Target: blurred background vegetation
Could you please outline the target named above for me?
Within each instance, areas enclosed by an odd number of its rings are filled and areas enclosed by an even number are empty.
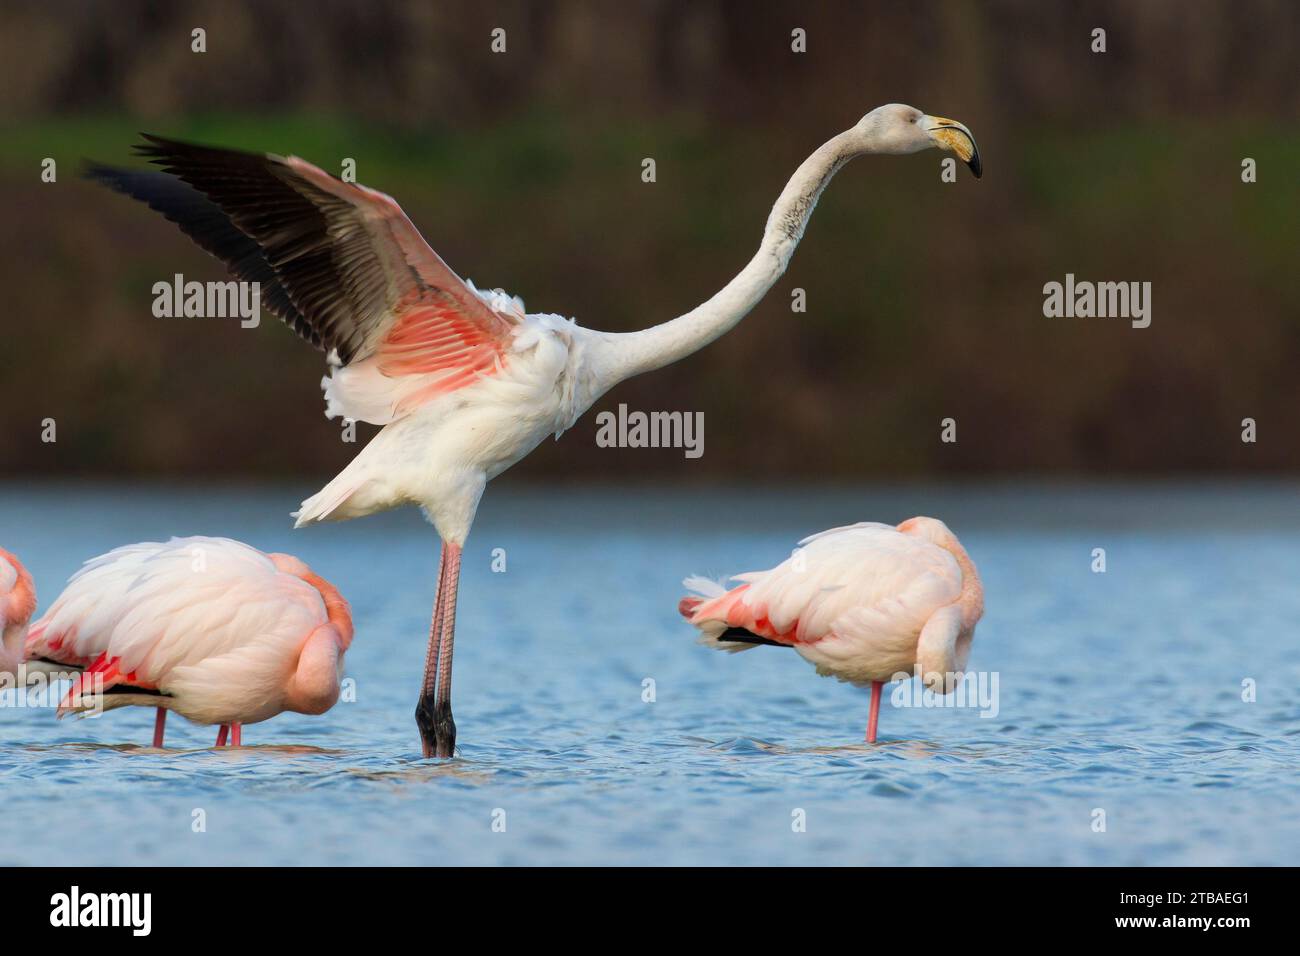
[[[748,260],[783,182],[813,148],[878,104],[898,100],[969,123],[984,153],[985,179],[940,183],[938,154],[857,161],[830,187],[784,280],[737,330],[686,362],[620,386],[595,407],[704,411],[706,455],[686,462],[680,450],[597,449],[593,413],[516,468],[519,474],[584,480],[626,477],[821,481],[988,474],[1107,475],[1295,471],[1300,450],[1300,283],[1295,275],[1300,236],[1300,6],[1287,0],[1217,0],[811,3],[704,0],[437,2],[422,0],[8,2],[0,35],[0,281],[0,476],[272,476],[333,473],[356,451],[321,414],[321,358],[270,318],[252,332],[232,321],[153,318],[151,285],[162,278],[221,279],[225,271],[157,215],[78,179],[83,158],[125,163],[138,130],[305,157],[334,172],[351,156],[360,181],[395,195],[433,246],[462,276],[521,295],[531,311],[560,312],[596,329],[627,330],[669,319],[708,297]],[[1153,325],[1137,331],[1121,320],[1043,318],[1041,286],[1070,272],[1082,279],[1152,281]],[[941,418],[958,420],[958,443],[939,442]],[[1242,418],[1259,421],[1258,444],[1240,442]],[[1259,183],[1241,183],[1242,158],[1258,161]],[[58,183],[40,182],[42,158],[57,159]],[[1107,53],[1090,52],[1092,28],[1107,29]],[[190,52],[192,28],[206,29],[207,53]],[[642,158],[656,158],[658,182],[641,182]],[[57,420],[58,442],[39,441],[44,418]],[[506,29],[507,53],[491,53],[490,32]],[[807,30],[807,53],[791,52],[793,28]],[[806,289],[807,313],[790,311],[793,288]]]

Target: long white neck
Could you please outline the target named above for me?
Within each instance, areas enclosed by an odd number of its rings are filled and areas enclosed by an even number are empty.
[[[706,346],[739,323],[752,310],[785,271],[820,195],[836,172],[853,157],[864,151],[861,137],[852,129],[829,140],[808,157],[793,174],[771,211],[759,250],[744,268],[709,300],[673,320],[634,333],[600,333],[594,350],[599,393],[628,378],[675,362]]]

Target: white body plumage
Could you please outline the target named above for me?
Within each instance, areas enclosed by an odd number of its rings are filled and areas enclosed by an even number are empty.
[[[168,708],[200,724],[256,723],[286,710],[320,714],[336,701],[344,651],[351,641],[352,628],[347,606],[336,590],[291,556],[264,553],[227,538],[191,537],[124,546],[87,562],[40,619],[33,624],[26,643],[26,657],[85,669],[81,680],[98,675],[105,691],[101,705],[106,709],[130,705]],[[95,702],[78,707],[70,693],[60,712],[99,704]]]
[[[727,591],[708,579],[688,578],[685,584],[699,596],[682,601],[681,612],[701,631],[701,642],[726,651],[748,650],[757,644],[726,638],[732,628],[751,633],[769,642],[789,646],[824,674],[862,686],[919,670],[928,685],[946,692],[966,666],[976,624],[983,614],[983,589],[973,563],[948,527],[934,518],[913,518],[896,527],[870,522],[829,530],[803,540],[793,556],[769,570],[736,575],[739,586]]]
[[[394,377],[383,375],[374,359],[335,369],[323,382],[328,415],[385,425],[379,433],[333,481],[303,504],[296,515],[298,527],[315,521],[348,519],[406,504],[420,505],[445,541],[465,540],[486,483],[523,458],[544,439],[564,433],[604,390],[587,346],[601,335],[555,315],[521,315],[495,372],[423,402],[404,414],[399,411],[405,398],[437,383],[439,375]],[[493,299],[475,289],[487,302]]]

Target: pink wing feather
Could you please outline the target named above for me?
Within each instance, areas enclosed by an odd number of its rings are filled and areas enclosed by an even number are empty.
[[[456,275],[426,242],[394,199],[378,191],[340,180],[301,158],[214,148],[149,136],[136,150],[165,171],[161,174],[95,166],[93,177],[161,212],[243,278],[261,282],[263,304],[279,314],[295,331],[338,359],[334,377],[327,380],[326,395],[329,412],[383,424],[434,398],[499,371],[523,314],[497,308]]]

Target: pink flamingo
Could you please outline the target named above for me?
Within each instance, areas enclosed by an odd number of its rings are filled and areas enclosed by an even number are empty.
[[[71,712],[132,706],[157,707],[153,745],[161,748],[168,709],[196,723],[220,725],[215,746],[241,746],[241,728],[287,711],[318,715],[333,706],[339,696],[342,661],[354,633],[348,605],[336,589],[295,556],[266,553],[227,538],[190,537],[124,546],[87,562],[30,631],[25,644],[25,659],[39,665],[79,669],[81,673],[59,705],[58,716]]]
[[[983,590],[975,566],[955,535],[938,519],[917,516],[894,527],[872,521],[829,530],[804,539],[791,557],[773,569],[734,576],[742,584],[729,590],[706,578],[689,577],[684,584],[698,595],[685,597],[678,611],[701,632],[700,643],[732,653],[764,644],[792,648],[822,674],[872,689],[866,741],[875,744],[883,683],[918,670],[927,686],[941,693],[951,692],[966,665],[976,625],[983,613]]]
[[[23,648],[30,619],[36,607],[36,592],[31,576],[16,556],[0,547],[0,673],[16,674],[23,660]]]
[[[164,172],[90,166],[87,175],[159,211],[242,280],[260,283],[260,302],[327,355],[326,414],[385,426],[348,466],[296,512],[297,526],[358,517],[407,504],[420,506],[441,537],[442,546],[422,689],[415,713],[425,756],[452,757],[456,735],[450,699],[455,616],[462,551],[486,484],[550,436],[566,431],[594,401],[619,382],[686,357],[735,327],[784,273],[819,198],[833,175],[854,157],[869,154],[907,154],[934,147],[955,152],[979,176],[983,167],[972,134],[964,125],[898,103],[879,107],[814,151],[793,175],[770,212],[759,250],[745,267],[711,299],[676,319],[638,332],[618,334],[590,330],[558,315],[525,313],[522,301],[499,290],[481,291],[458,277],[426,242],[392,197],[360,185],[341,181],[300,158],[205,147],[150,136],[136,150]]]

